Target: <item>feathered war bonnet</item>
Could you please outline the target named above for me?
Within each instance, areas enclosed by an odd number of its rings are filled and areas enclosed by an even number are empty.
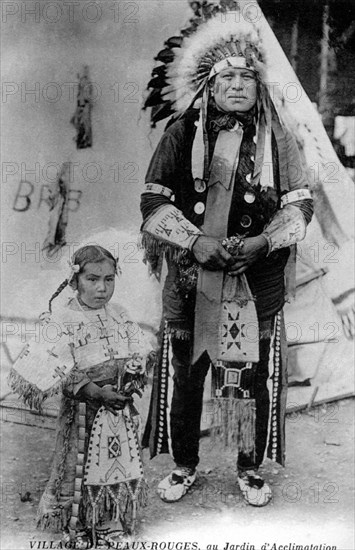
[[[176,112],[181,113],[194,104],[196,99],[202,95],[209,81],[220,72],[228,67],[245,68],[253,71],[257,76],[259,82],[263,82],[265,75],[265,56],[259,34],[254,25],[245,19],[240,11],[219,13],[201,25],[194,34],[184,39],[180,48],[176,48],[174,60],[167,68],[167,80],[168,84],[162,92],[163,99],[171,102]]]
[[[258,125],[258,133],[263,151],[264,164],[268,166],[271,161],[271,116],[269,96],[265,83],[266,73],[265,54],[259,31],[248,16],[248,10],[238,10],[232,11],[220,11],[201,23],[194,32],[175,43],[171,43],[173,57],[167,60],[164,81],[165,85],[161,90],[161,101],[169,105],[178,118],[191,108],[200,108],[201,115],[197,127],[192,154],[192,170],[194,178],[206,179],[209,164],[207,143],[208,141],[206,125],[207,119],[207,109],[210,99],[210,81],[223,70],[230,67],[251,70],[256,76],[258,87],[257,111],[262,125]],[[263,188],[274,185],[266,173],[260,179]],[[145,107],[150,106],[148,97]]]

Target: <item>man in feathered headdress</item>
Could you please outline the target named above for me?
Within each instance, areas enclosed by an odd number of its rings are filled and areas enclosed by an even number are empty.
[[[268,84],[268,61],[261,33],[242,11],[218,11],[181,39],[167,70],[165,94],[179,114],[165,132],[151,160],[142,197],[143,239],[147,257],[154,269],[159,269],[161,255],[164,251],[169,266],[163,294],[162,348],[160,368],[155,377],[151,407],[144,441],[151,446],[152,454],[167,451],[167,365],[171,346],[174,384],[170,415],[170,433],[176,469],[159,484],[158,491],[163,500],[173,503],[184,496],[196,479],[204,382],[207,372],[212,364],[212,428],[226,443],[238,450],[238,482],[246,502],[261,507],[271,500],[271,490],[257,472],[265,454],[284,465],[284,425],[286,394],[286,348],[282,310],[285,299],[285,267],[293,252],[295,243],[303,239],[312,214],[312,201],[306,176],[295,139],[280,121]]]

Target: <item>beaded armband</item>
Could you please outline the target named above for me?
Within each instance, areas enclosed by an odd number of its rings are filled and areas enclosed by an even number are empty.
[[[312,197],[310,192],[309,189],[305,188],[300,188],[302,189],[297,189],[289,192],[282,196],[281,199],[281,207],[283,207],[293,202],[306,199],[311,199]]]
[[[155,212],[145,223],[142,230],[145,231],[158,239],[186,249],[191,249],[197,238],[203,234],[200,230],[185,218],[181,211],[172,205],[164,205]]]
[[[173,197],[173,191],[168,188],[163,186],[159,184],[151,183],[146,183],[145,186],[143,193],[150,193],[155,194],[162,195],[170,199]]]

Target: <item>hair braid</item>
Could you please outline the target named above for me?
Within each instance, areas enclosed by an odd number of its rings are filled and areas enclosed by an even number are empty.
[[[52,302],[64,289],[68,284],[68,279],[65,279],[59,286],[55,292],[52,295],[49,301],[48,305],[49,313],[52,313],[52,305],[51,307]]]

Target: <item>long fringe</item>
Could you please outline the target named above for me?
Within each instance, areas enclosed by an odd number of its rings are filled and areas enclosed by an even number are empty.
[[[172,336],[177,339],[188,341],[191,340],[191,331],[186,329],[176,328],[178,327],[172,327],[168,325],[166,329],[168,334]]]
[[[212,416],[211,437],[213,442],[220,441],[226,447],[232,450],[236,450],[248,454],[254,452],[255,448],[255,421],[256,411],[254,399],[238,399],[232,397],[228,398],[212,398]]]
[[[161,241],[145,231],[141,231],[139,246],[145,250],[145,261],[149,262],[154,273],[156,273],[158,269],[159,260],[164,254],[168,261],[171,261],[178,264],[182,261],[187,258],[189,254],[189,250],[177,246],[173,244]]]
[[[58,510],[54,510],[50,513],[45,511],[41,505],[37,513],[37,528],[43,531],[61,532],[66,529],[69,523],[71,516],[71,506],[67,507],[62,507]]]
[[[135,481],[136,485],[134,489],[135,498],[133,499],[125,483],[120,484],[116,500],[111,496],[109,491],[105,490],[96,505],[94,510],[86,487],[84,487],[81,504],[81,518],[84,519],[86,525],[98,525],[104,521],[121,520],[123,526],[130,530],[134,513],[134,509],[139,510],[143,508],[147,505],[148,495],[148,486],[145,479]],[[58,509],[54,509],[50,513],[45,509],[46,503],[41,503],[37,513],[37,528],[43,531],[60,532],[64,530],[68,527],[72,514],[72,506],[58,506]]]
[[[133,482],[120,483],[117,489],[107,488],[103,491],[93,507],[87,488],[85,487],[83,491],[82,504],[82,515],[87,526],[89,525],[93,526],[102,524],[105,520],[114,521],[120,520],[125,529],[130,530],[135,520],[135,512],[146,506],[148,498],[148,485],[144,479],[140,479]],[[128,487],[129,483],[135,483],[133,490]]]
[[[42,405],[44,400],[58,393],[62,386],[62,382],[60,381],[55,384],[51,389],[45,392],[42,391],[37,387],[26,380],[18,373],[13,369],[11,369],[8,379],[8,383],[11,389],[20,396],[25,405],[35,409],[41,414],[43,414],[43,410]]]
[[[42,405],[45,400],[59,393],[65,384],[69,382],[75,375],[76,371],[75,367],[64,379],[60,380],[56,383],[48,390],[44,392],[21,376],[13,367],[9,373],[7,381],[9,386],[13,391],[15,393],[17,393],[24,403],[26,405],[37,410],[41,414],[43,414],[43,409]]]

